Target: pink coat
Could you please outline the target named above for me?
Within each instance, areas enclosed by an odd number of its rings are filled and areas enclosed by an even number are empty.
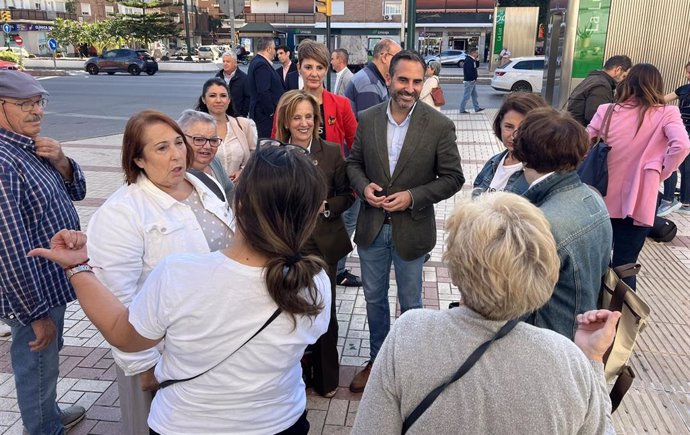
[[[608,157],[609,178],[607,195],[604,199],[611,218],[621,218],[632,217],[636,225],[649,226],[653,225],[660,182],[669,177],[679,166],[690,152],[690,140],[681,119],[678,106],[658,106],[648,110],[638,132],[639,107],[627,103],[615,107],[606,141],[611,147]],[[598,110],[587,128],[590,138],[597,137],[609,104],[599,105]]]

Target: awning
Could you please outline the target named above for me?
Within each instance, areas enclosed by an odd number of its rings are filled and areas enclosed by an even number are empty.
[[[249,37],[276,37],[281,35],[285,35],[286,32],[280,30],[275,28],[269,23],[251,22],[253,23],[248,23],[239,29],[240,36]]]

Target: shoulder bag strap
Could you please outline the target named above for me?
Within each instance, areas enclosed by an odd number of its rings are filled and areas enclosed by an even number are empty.
[[[609,128],[614,108],[615,108],[615,103],[611,103],[605,115],[604,119],[602,123],[602,128],[601,133],[603,133],[599,135],[599,141],[603,141],[606,142],[608,137]]]
[[[451,384],[458,380],[468,372],[495,341],[507,335],[520,321],[520,319],[514,319],[509,321],[495,334],[493,338],[485,342],[475,349],[456,372],[451,379],[436,388],[425,397],[422,401],[403,422],[402,433],[404,435],[418,419],[432,404],[439,395]]]
[[[191,168],[187,171],[193,175],[201,181],[223,202],[227,202],[227,200],[224,193],[215,181],[207,174],[202,171]]]
[[[217,364],[205,371],[192,377],[187,378],[183,379],[175,379],[167,380],[161,383],[160,384],[160,390],[178,382],[184,382],[192,380],[201,376],[205,374],[214,369],[231,357],[238,351],[254,338],[262,331],[267,327],[279,316],[282,311],[280,308],[277,308],[265,323],[249,338],[229,355]]]

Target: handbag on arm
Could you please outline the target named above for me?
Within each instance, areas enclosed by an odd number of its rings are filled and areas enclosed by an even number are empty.
[[[435,106],[440,107],[444,106],[446,103],[445,97],[442,89],[440,85],[440,80],[437,76],[436,78],[438,85],[438,86],[434,88],[432,88],[431,93],[430,93]]]
[[[608,164],[607,159],[611,146],[607,144],[607,139],[610,123],[615,105],[612,102],[609,106],[602,122],[602,126],[596,141],[590,148],[588,152],[578,168],[577,172],[582,182],[595,188],[605,198],[608,186]]]

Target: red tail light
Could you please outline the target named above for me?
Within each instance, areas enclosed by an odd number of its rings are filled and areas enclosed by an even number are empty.
[[[503,71],[495,71],[495,76],[498,76],[499,77],[504,75],[506,73]]]

